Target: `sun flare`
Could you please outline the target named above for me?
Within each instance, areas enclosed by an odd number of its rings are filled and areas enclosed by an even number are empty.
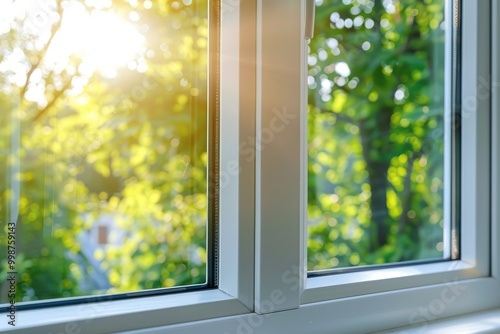
[[[125,66],[130,62],[140,57],[143,50],[144,42],[145,38],[133,25],[122,18],[116,12],[95,10],[90,13],[84,10],[82,6],[74,5],[65,7],[62,24],[56,40],[54,41],[53,54],[63,56],[78,55],[86,65],[103,72],[113,70],[120,66]]]

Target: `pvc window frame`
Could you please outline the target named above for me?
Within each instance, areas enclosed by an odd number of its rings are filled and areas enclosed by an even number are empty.
[[[306,203],[305,194],[306,184],[305,159],[307,152],[305,135],[306,113],[306,42],[304,38],[304,1],[257,0],[258,13],[257,54],[259,88],[257,114],[257,133],[272,129],[273,111],[276,107],[292,106],[288,109],[299,122],[274,135],[273,140],[261,151],[256,168],[257,209],[256,230],[256,313],[261,314],[297,309],[299,313],[307,307],[320,308],[325,318],[317,322],[325,325],[338,324],[347,331],[349,327],[343,327],[351,316],[340,305],[356,304],[355,314],[370,314],[378,316],[369,325],[359,331],[367,331],[386,328],[389,322],[396,326],[429,321],[439,318],[496,307],[500,304],[499,298],[491,296],[493,291],[500,292],[498,261],[498,220],[496,206],[491,204],[497,195],[498,162],[495,158],[499,142],[491,139],[498,136],[498,124],[491,121],[498,117],[492,109],[494,82],[490,74],[499,66],[492,63],[491,52],[497,52],[498,44],[491,37],[498,34],[498,17],[490,13],[498,13],[497,2],[464,0],[456,2],[462,6],[461,65],[461,137],[460,222],[461,226],[460,259],[446,262],[377,269],[368,271],[307,278],[305,274]],[[458,286],[464,290],[455,292],[463,298],[446,299],[453,286]],[[414,311],[426,306],[433,311],[428,315]],[[446,110],[452,110],[449,88]],[[450,13],[452,2],[448,0],[445,9]],[[451,44],[447,42],[447,55],[450,60]],[[388,314],[395,315],[388,322]]]
[[[305,0],[222,0],[220,88],[221,138],[220,244],[219,289],[134,299],[19,312],[19,333],[41,332],[68,333],[94,332],[167,333],[201,332],[206,333],[325,333],[329,332],[350,333],[374,332],[416,323],[423,330],[428,322],[443,318],[500,307],[499,208],[491,204],[500,202],[500,137],[499,70],[500,4],[490,0],[463,0],[462,75],[463,122],[462,127],[462,155],[461,260],[310,278],[306,275],[306,196],[306,79]]]
[[[220,72],[211,74],[220,76],[220,95],[209,94],[217,101],[211,101],[220,108],[220,132],[219,191],[216,195],[220,202],[219,225],[219,252],[217,275],[219,279],[217,288],[193,291],[182,292],[149,297],[143,297],[112,301],[89,302],[81,304],[17,311],[15,328],[5,322],[0,322],[0,330],[15,333],[98,333],[121,332],[137,330],[141,332],[146,328],[164,326],[229,316],[247,314],[253,310],[254,292],[254,161],[239,152],[240,137],[250,144],[248,137],[255,139],[255,108],[251,106],[256,97],[250,92],[255,90],[255,82],[249,81],[247,75],[255,77],[255,67],[251,62],[242,67],[239,60],[250,59],[255,53],[255,46],[251,44],[240,44],[241,50],[237,47],[238,41],[256,37],[254,28],[240,29],[240,12],[246,8],[246,23],[255,26],[255,20],[248,14],[252,12],[252,2],[248,1],[240,6],[218,0],[211,0],[210,4],[214,19],[220,18],[220,30],[210,34],[219,34],[220,50]],[[250,90],[248,95],[239,93],[244,89]],[[240,73],[245,76],[240,78]]]

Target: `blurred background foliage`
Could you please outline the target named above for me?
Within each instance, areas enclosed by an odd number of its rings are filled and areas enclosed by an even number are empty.
[[[42,1],[19,0],[2,4],[1,15],[0,83],[1,131],[0,208],[3,232],[6,220],[17,220],[17,243],[18,301],[32,300],[167,287],[206,282],[206,222],[207,68],[208,6],[206,1],[141,0],[113,1],[46,0]],[[6,276],[6,232],[0,238],[1,283]],[[107,227],[102,245],[97,235],[100,221]],[[0,302],[7,302],[7,293],[2,292]],[[16,202],[20,213],[16,218]]]
[[[443,257],[444,99],[444,1],[418,0],[317,0],[315,36],[309,43],[308,72],[309,99],[308,122],[309,139],[308,196],[309,237],[308,244],[308,270],[314,270]]]

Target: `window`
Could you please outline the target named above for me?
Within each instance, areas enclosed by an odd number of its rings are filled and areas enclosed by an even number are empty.
[[[208,5],[206,1],[175,1],[163,2],[141,1],[105,2],[62,0],[3,2],[0,6],[0,29],[2,47],[0,53],[0,86],[2,165],[0,172],[2,176],[0,216],[3,222],[16,222],[16,299],[19,309],[33,305],[25,302],[95,295],[117,295],[147,290],[185,286],[201,287],[212,284],[211,269],[207,269],[209,228],[208,168],[212,168],[209,155],[208,130]],[[7,252],[2,223],[2,264],[0,277],[5,278],[8,270],[3,256]],[[0,304],[10,303],[7,294],[2,294]]]
[[[308,116],[308,228],[308,270],[315,270],[416,260],[451,259],[451,213],[451,167],[457,158],[452,152],[452,131],[459,131],[451,119],[456,116],[445,108],[445,76],[451,72],[452,59],[445,59],[445,38],[453,38],[446,30],[446,21],[451,19],[451,13],[445,13],[444,2],[396,1],[374,2],[350,1],[320,1],[316,7],[316,34],[309,43],[308,68],[309,107]],[[458,249],[452,257],[457,258]]]
[[[307,277],[307,185],[308,157],[307,136],[307,41],[304,37],[304,28],[307,22],[306,6],[316,1],[246,0],[242,1],[221,1],[220,44],[220,154],[220,211],[218,288],[167,295],[134,299],[134,303],[116,301],[59,307],[56,319],[49,319],[54,309],[28,310],[19,330],[103,332],[126,331],[157,333],[235,333],[316,332],[369,333],[414,324],[423,332],[430,321],[500,306],[497,293],[500,289],[498,259],[498,211],[492,203],[497,203],[499,180],[498,132],[500,119],[495,111],[498,107],[498,86],[493,85],[498,79],[498,42],[500,7],[496,1],[445,1],[445,13],[452,13],[454,7],[461,9],[454,26],[451,21],[444,21],[449,26],[463,28],[458,40],[445,39],[445,59],[452,59],[452,44],[461,51],[460,72],[452,71],[462,79],[459,88],[461,121],[459,194],[460,212],[460,255],[459,259],[428,263],[410,263],[404,266],[381,266],[368,270]],[[454,97],[446,84],[444,96],[445,110],[451,110]],[[497,328],[492,320],[482,328],[493,330]],[[217,3],[211,3],[213,11],[217,12]],[[445,74],[448,82],[458,82]]]
[[[98,244],[100,245],[104,245],[108,243],[108,227],[106,226],[99,226],[98,229]]]

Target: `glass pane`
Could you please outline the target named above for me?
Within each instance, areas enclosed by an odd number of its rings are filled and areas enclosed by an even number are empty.
[[[206,1],[136,1],[17,0],[0,2],[0,118],[0,171],[1,263],[0,282],[4,282],[8,271],[16,271],[16,301],[24,301],[125,292],[202,283],[206,283],[207,167],[207,62],[208,6]],[[16,222],[15,244],[17,253],[14,270],[8,270],[6,258],[8,233],[7,222]],[[8,303],[7,294],[1,293],[0,303]],[[5,292],[6,282],[0,289]]]
[[[444,132],[444,44],[445,40],[444,1],[396,0],[317,0],[315,37],[310,41],[308,63],[308,132],[309,155],[308,166],[308,270],[317,270],[425,259],[443,258],[444,222],[445,137]]]

